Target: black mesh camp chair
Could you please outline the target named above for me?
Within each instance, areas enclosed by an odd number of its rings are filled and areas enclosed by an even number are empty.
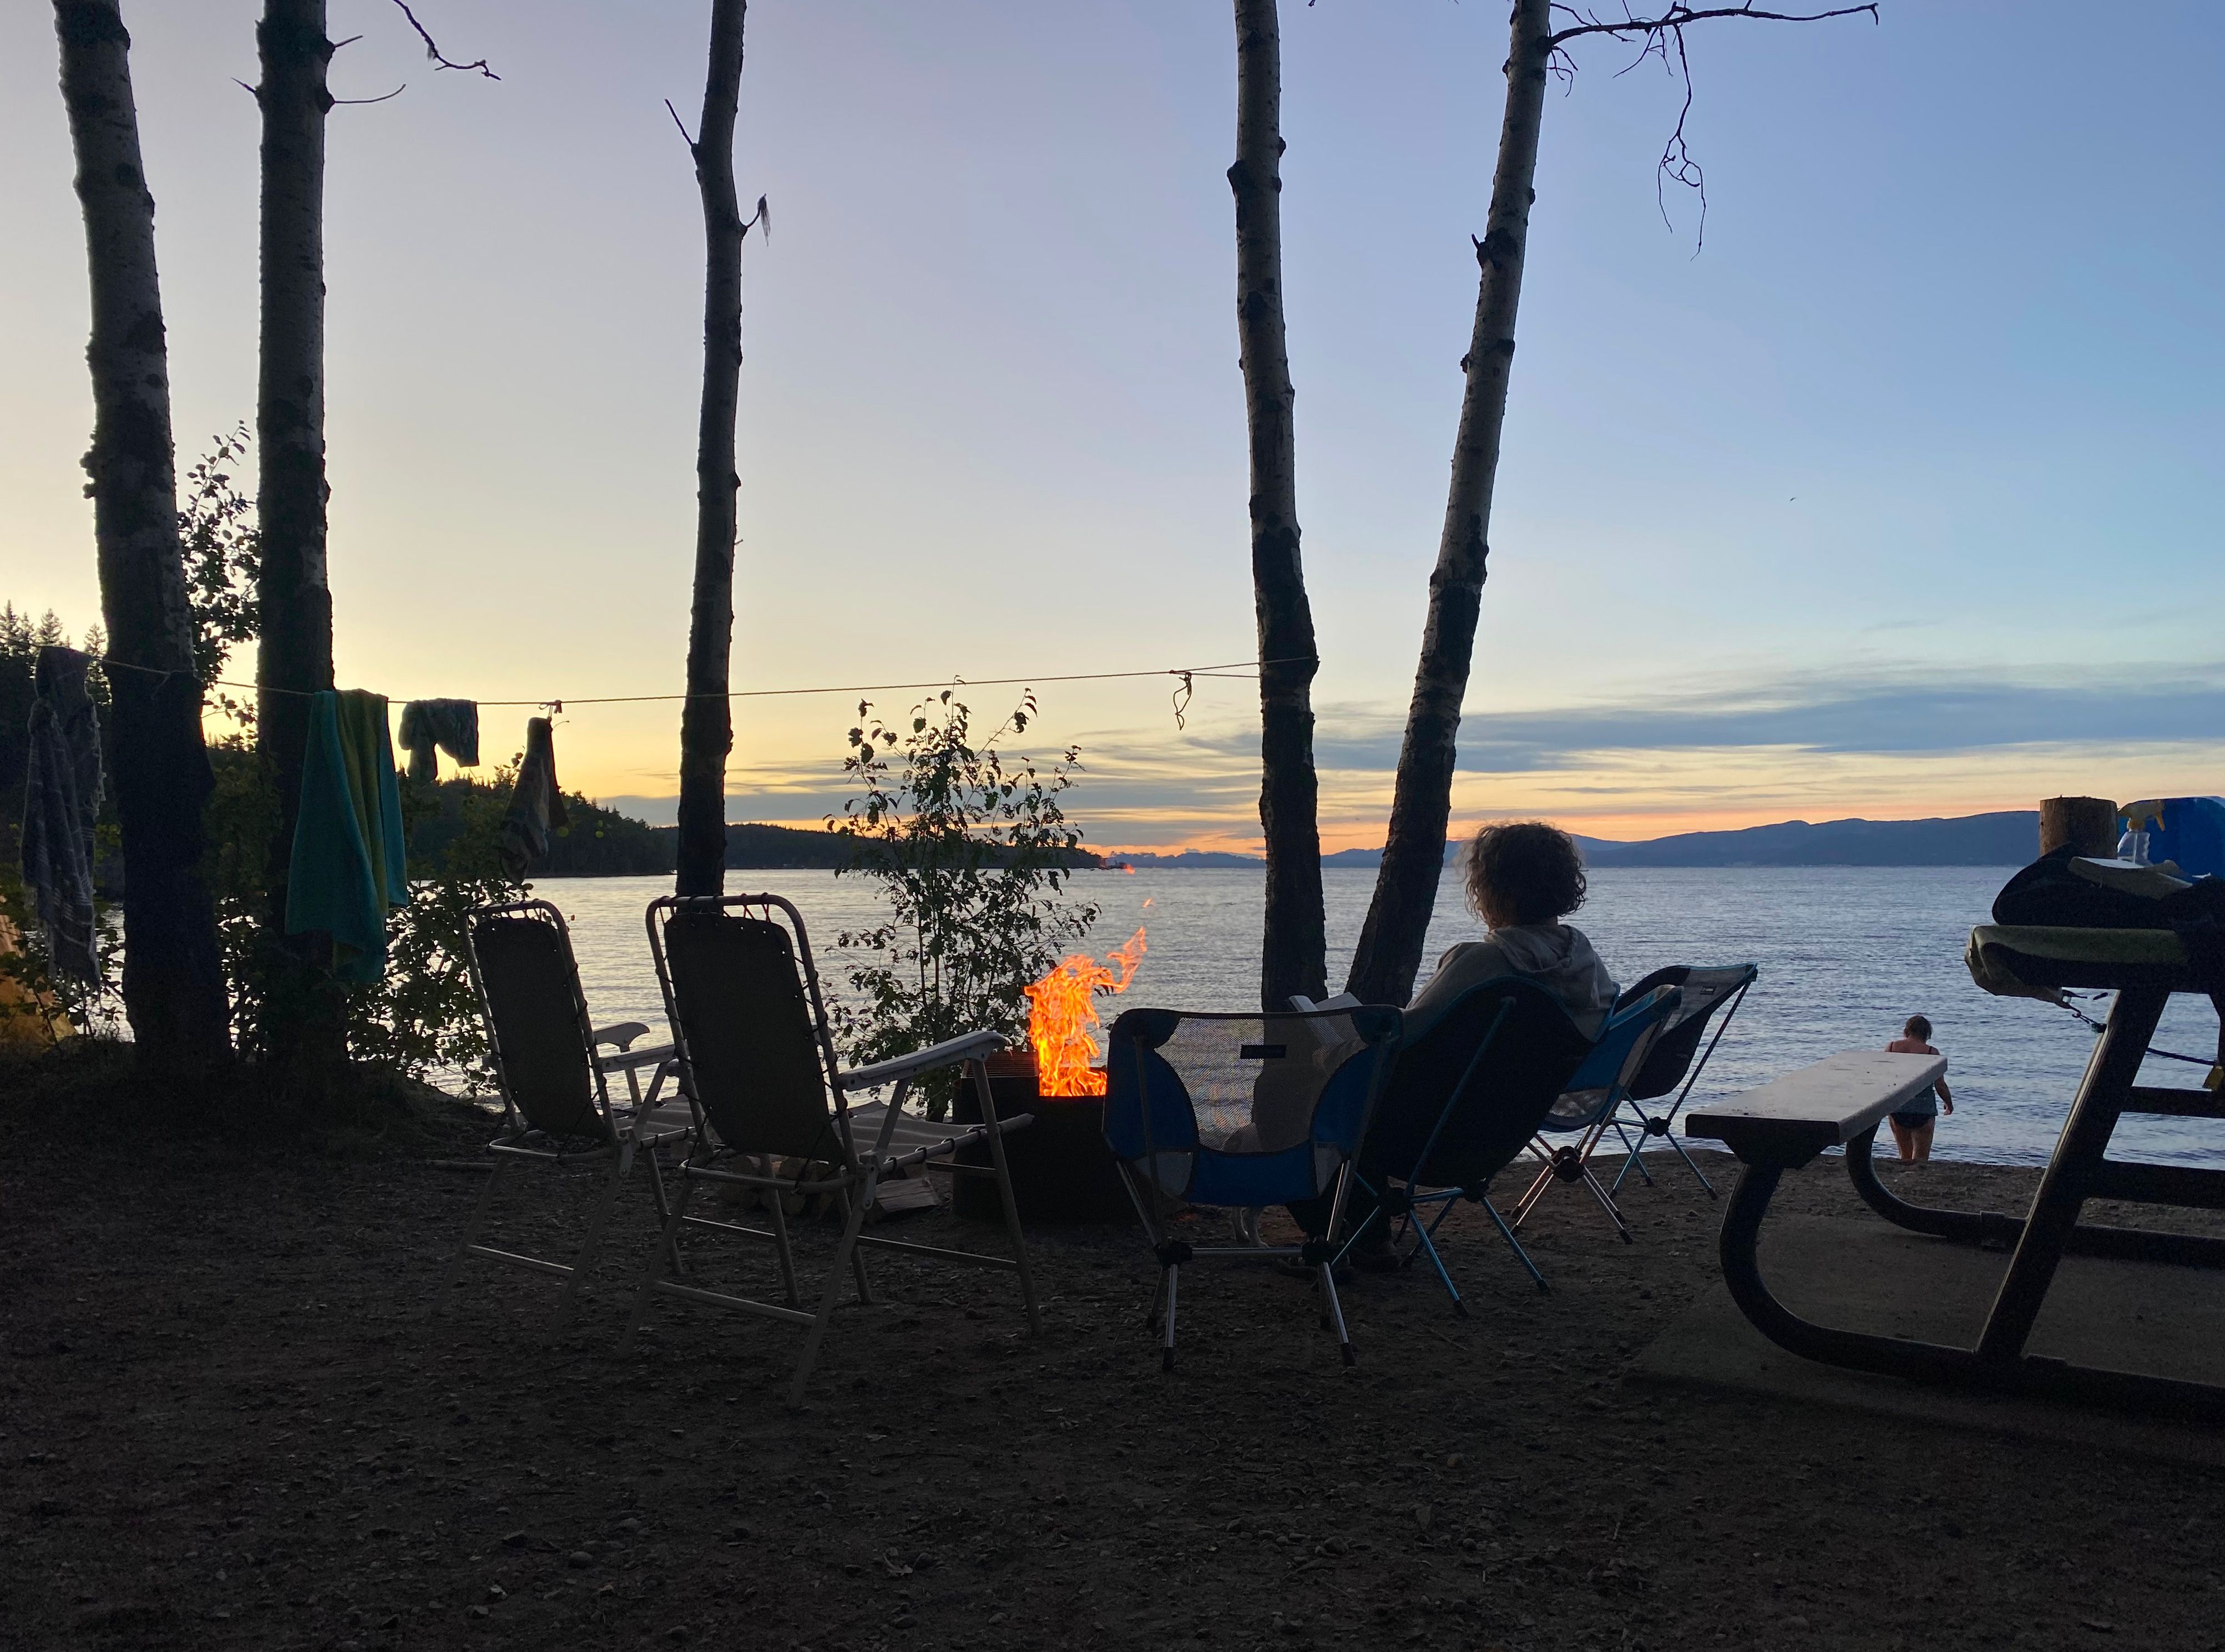
[[[1635,1168],[1649,1187],[1653,1180],[1641,1161],[1642,1151],[1649,1136],[1664,1139],[1713,1199],[1717,1193],[1672,1132],[1673,1123],[1758,975],[1757,966],[1750,963],[1734,966],[1708,967],[1675,965],[1648,975],[1623,994],[1617,1005],[1635,1002],[1657,986],[1672,986],[1680,990],[1679,1007],[1653,1043],[1642,1067],[1624,1093],[1622,1112],[1613,1124],[1628,1154],[1609,1191],[1619,1195],[1625,1179]],[[1673,1092],[1676,1097],[1664,1113],[1654,1114],[1643,1104]],[[1701,1041],[1712,1020],[1715,1029],[1702,1051]]]
[[[656,1147],[687,1138],[693,1121],[683,1104],[658,1107],[657,1098],[674,1065],[672,1046],[633,1048],[650,1029],[636,1022],[595,1029],[591,1023],[564,920],[555,907],[542,900],[478,906],[466,915],[466,952],[505,1111],[504,1132],[488,1145],[495,1163],[448,1268],[435,1307],[447,1298],[469,1255],[565,1277],[567,1284],[558,1311],[560,1324],[571,1312],[580,1284],[596,1256],[619,1188],[644,1149],[660,1218],[668,1209]],[[498,1187],[511,1167],[536,1161],[560,1168],[607,1162],[608,1182],[574,1259],[567,1265],[476,1243]],[[606,1079],[622,1073],[629,1087],[626,1100],[612,1102]],[[644,1069],[652,1074],[644,1096],[638,1076]]]
[[[664,1230],[637,1297],[629,1341],[658,1294],[809,1326],[791,1385],[790,1402],[800,1403],[847,1270],[863,1302],[873,1301],[861,1252],[869,1246],[1017,1271],[1031,1334],[1041,1331],[1039,1309],[1006,1168],[1003,1135],[1032,1122],[1026,1115],[997,1120],[984,1062],[1004,1047],[1002,1036],[986,1029],[944,1041],[915,1054],[845,1073],[837,1062],[802,915],[777,895],[664,898],[650,903],[645,921],[679,1055],[679,1083],[694,1113],[695,1132]],[[1007,1257],[921,1244],[860,1232],[884,1185],[916,1166],[995,1178],[1013,1252]],[[708,1291],[667,1276],[683,1234],[701,1228],[772,1242],[777,1253],[785,1300],[775,1302]],[[832,1199],[844,1221],[815,1310],[804,1309],[783,1196]],[[976,1086],[985,1123],[933,1123],[904,1105],[918,1077],[955,1067]],[[769,1193],[770,1231],[688,1215],[696,1188],[708,1183]],[[986,1144],[989,1165],[954,1163],[960,1147]],[[887,1102],[859,1105],[853,1093],[890,1088]]]
[[[1467,1310],[1436,1246],[1437,1232],[1456,1202],[1479,1204],[1542,1291],[1547,1282],[1487,1193],[1491,1180],[1522,1153],[1593,1047],[1557,998],[1531,980],[1508,976],[1468,989],[1434,1026],[1400,1050],[1360,1154],[1356,1174],[1375,1206],[1353,1230],[1347,1250],[1376,1225],[1397,1223],[1414,1237],[1404,1262],[1425,1255],[1462,1316]]]

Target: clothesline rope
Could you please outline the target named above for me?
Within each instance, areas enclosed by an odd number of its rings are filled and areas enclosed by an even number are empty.
[[[1241,661],[1182,668],[968,680],[959,676],[928,681],[737,690],[700,695],[684,693],[477,701],[482,708],[546,708],[560,713],[568,706],[681,702],[696,699],[738,699],[883,693],[953,687],[972,687],[1162,678],[1179,679],[1185,685],[1194,678],[1254,680],[1261,669],[1275,666],[1315,663],[1309,658],[1291,658],[1264,661]],[[316,692],[262,687],[253,683],[217,679],[203,686],[258,693],[273,693],[307,697]],[[165,678],[192,674],[148,667],[95,655],[100,664]]]

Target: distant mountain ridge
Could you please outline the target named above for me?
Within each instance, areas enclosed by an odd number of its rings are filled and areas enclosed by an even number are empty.
[[[1892,821],[1851,818],[1817,823],[1796,820],[1731,831],[1680,833],[1651,840],[1621,841],[1576,837],[1588,866],[1598,867],[2024,865],[2038,855],[2038,811],[2005,811],[1960,817]],[[1106,859],[1142,867],[1179,869],[1258,866],[1259,858],[1224,852],[1192,851],[1173,855],[1115,853]],[[1322,858],[1323,867],[1375,868],[1381,863],[1380,850],[1340,851]],[[1461,845],[1447,845],[1447,864],[1455,860]]]
[[[2022,866],[2038,854],[2038,811],[2006,811],[1963,817],[1884,821],[1852,818],[1818,823],[1791,821],[1734,831],[1683,833],[1639,843],[1578,839],[1588,864],[1598,867],[1749,866],[1878,866],[1968,865]]]

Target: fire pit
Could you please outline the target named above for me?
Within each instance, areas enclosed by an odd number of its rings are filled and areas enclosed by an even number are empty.
[[[1024,1221],[1101,1222],[1123,1220],[1133,1211],[1102,1134],[1106,1074],[1093,1062],[1098,1054],[1096,993],[1125,991],[1146,950],[1142,928],[1111,956],[1112,967],[1082,953],[1070,956],[1026,991],[1030,1000],[1030,1046],[990,1062],[992,1098],[998,1117],[1031,1114],[1031,1125],[1006,1137],[1005,1146],[1019,1215]],[[962,1218],[1002,1219],[997,1189],[986,1177],[957,1177],[953,1206]],[[955,1107],[960,1121],[978,1122],[980,1110],[973,1086],[961,1085]],[[986,1147],[961,1153],[960,1162],[986,1165]]]
[[[1020,1217],[1025,1222],[1109,1222],[1130,1218],[1133,1212],[1102,1135],[1103,1095],[1046,1096],[1040,1093],[1034,1052],[1011,1052],[991,1063],[991,1089],[998,1117],[1032,1115],[1034,1123],[1004,1139],[1007,1161]],[[962,1218],[984,1220],[1003,1219],[997,1187],[989,1177],[954,1177],[954,1210]],[[972,1086],[961,1086],[955,1102],[955,1117],[962,1122],[977,1122],[980,1111]],[[990,1161],[986,1146],[962,1149],[959,1162],[986,1166]]]

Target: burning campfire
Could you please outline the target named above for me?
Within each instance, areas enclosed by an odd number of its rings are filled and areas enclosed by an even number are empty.
[[[1106,1078],[1093,1064],[1100,1051],[1096,1034],[1100,1022],[1093,999],[1098,992],[1124,993],[1146,951],[1144,929],[1140,927],[1125,946],[1112,950],[1106,964],[1081,953],[1070,955],[1025,991],[1030,1001],[1029,1035],[1037,1060],[1037,1093],[1043,1096],[1095,1096],[1106,1093]]]

